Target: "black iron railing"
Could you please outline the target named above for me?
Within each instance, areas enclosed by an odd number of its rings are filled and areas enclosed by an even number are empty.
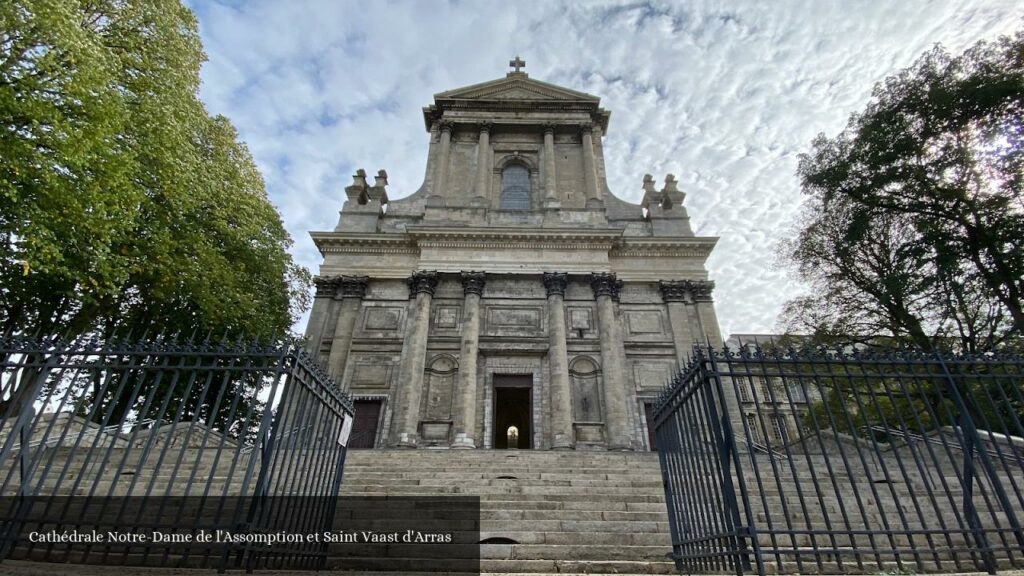
[[[774,351],[751,350],[714,352],[702,348],[667,388],[654,414],[675,556],[678,569],[690,572],[822,573],[883,571],[938,572],[988,571],[1024,565],[1024,359],[1019,354],[960,356],[912,352]]]
[[[259,344],[178,342],[159,338],[142,341],[0,339],[0,558],[24,558],[63,562],[229,568],[319,568],[327,558],[325,542],[277,542],[266,535],[316,533],[331,527],[346,455],[338,434],[353,413],[352,402],[298,346],[288,343]]]

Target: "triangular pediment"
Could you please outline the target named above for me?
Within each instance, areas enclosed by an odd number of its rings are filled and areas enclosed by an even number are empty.
[[[591,95],[529,78],[524,74],[511,74],[504,78],[443,92],[435,95],[435,100],[485,100],[492,101],[496,100],[541,101],[584,101],[598,103],[600,98]]]

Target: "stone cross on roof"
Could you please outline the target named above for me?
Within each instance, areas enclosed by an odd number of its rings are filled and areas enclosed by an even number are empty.
[[[509,65],[511,67],[513,67],[515,72],[521,72],[521,68],[525,67],[526,63],[517,55],[514,60],[510,60]]]

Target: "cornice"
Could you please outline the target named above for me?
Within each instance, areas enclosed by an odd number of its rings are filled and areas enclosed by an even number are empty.
[[[407,226],[405,233],[372,233],[316,232],[310,234],[321,253],[398,254],[419,255],[423,248],[485,248],[580,250],[608,250],[611,257],[681,257],[707,259],[718,241],[718,237],[645,237],[623,236],[624,228],[603,228],[591,229],[569,228],[468,227],[464,226]]]
[[[378,233],[364,234],[329,232],[312,232],[311,236],[321,254],[334,253],[389,254],[419,254],[419,249],[413,241],[404,234],[382,234]]]
[[[623,229],[619,228],[594,229],[558,228],[445,227],[421,226],[409,226],[406,230],[409,237],[421,248],[473,247],[480,248],[540,248],[563,249],[600,249],[609,250],[621,241]]]
[[[646,237],[625,237],[623,242],[611,250],[610,256],[615,257],[685,257],[708,258],[718,241],[718,237],[674,237],[668,238]]]

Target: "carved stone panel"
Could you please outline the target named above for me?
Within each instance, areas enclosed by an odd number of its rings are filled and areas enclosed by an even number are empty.
[[[584,338],[591,338],[597,336],[597,328],[594,311],[591,307],[585,306],[567,306],[567,336],[569,339]]]
[[[459,306],[451,305],[439,305],[436,309],[434,319],[434,327],[438,330],[457,330],[458,328],[461,310]]]
[[[538,306],[488,306],[486,316],[486,330],[489,335],[532,336],[538,336],[543,335],[542,308]]]
[[[673,374],[675,363],[670,360],[659,361],[646,359],[641,361],[637,361],[633,363],[633,380],[637,390],[655,390],[659,391],[663,389]]]
[[[383,307],[369,307],[365,308],[363,327],[363,331],[393,331],[400,330],[402,325],[403,317],[405,310],[399,306],[385,306]]]
[[[655,310],[634,310],[632,311],[625,311],[627,329],[630,335],[659,334],[665,334],[662,312]]]
[[[351,388],[386,388],[390,386],[391,378],[394,366],[388,359],[378,359],[371,357],[359,359],[353,367],[351,378]]]
[[[595,362],[588,357],[582,356],[573,360],[570,365],[570,374],[572,389],[573,411],[573,419],[577,422],[602,422],[601,389],[601,373]]]

